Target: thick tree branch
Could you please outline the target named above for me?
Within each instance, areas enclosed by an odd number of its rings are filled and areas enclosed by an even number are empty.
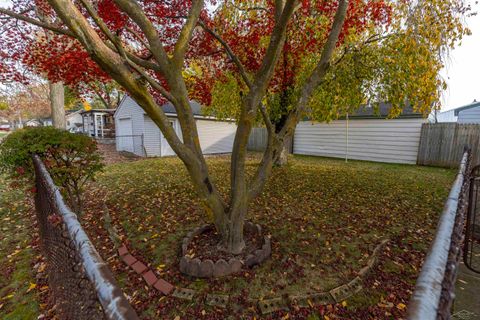
[[[295,9],[298,0],[287,0],[283,7],[282,13],[275,25],[271,36],[270,41],[260,68],[256,74],[253,85],[255,89],[252,96],[258,99],[258,94],[263,95],[267,85],[272,75],[284,43],[287,26],[291,16]],[[251,105],[255,108],[258,104],[257,101]]]
[[[248,192],[248,196],[249,200],[253,200],[255,198],[261,193],[269,175],[270,175],[273,164],[273,156],[274,154],[276,137],[275,128],[271,121],[267,111],[263,103],[259,108],[264,122],[266,127],[267,133],[267,144],[263,154],[262,159],[251,181]]]
[[[340,0],[331,30],[324,47],[319,61],[316,67],[304,85],[300,96],[295,105],[294,111],[289,114],[280,132],[272,134],[268,131],[269,137],[268,143],[261,162],[253,179],[249,189],[249,198],[253,199],[261,192],[271,171],[274,152],[280,152],[283,147],[283,142],[293,131],[296,125],[314,90],[323,80],[326,73],[330,65],[330,61],[337,43],[339,35],[342,29],[348,6],[348,0]]]
[[[331,64],[331,58],[335,49],[336,45],[346,17],[348,6],[348,0],[340,0],[334,19],[331,31],[323,48],[321,56],[319,61],[315,68],[307,79],[301,91],[299,99],[296,101],[295,106],[287,118],[283,127],[278,134],[280,139],[283,139],[293,132],[294,128],[308,104],[310,97],[315,89],[323,80]]]
[[[1,8],[0,9],[0,13],[8,16],[12,18],[26,22],[59,34],[68,35],[66,36],[74,37],[74,35],[70,30],[64,29],[48,23],[43,22],[13,11],[7,9]]]
[[[126,59],[126,54],[124,49],[120,40],[117,36],[113,34],[103,20],[97,13],[92,4],[87,0],[80,0],[83,6],[87,11],[94,21],[95,23],[100,29],[115,46],[117,50],[118,53],[125,59]]]
[[[260,68],[256,74],[250,90],[243,101],[243,108],[242,108],[234,141],[231,160],[231,200],[231,206],[230,219],[234,221],[239,219],[243,219],[245,212],[239,209],[247,206],[249,198],[245,172],[246,147],[248,140],[256,115],[256,111],[266,90],[267,85],[273,74],[274,69],[285,41],[285,36],[288,23],[295,8],[297,0],[287,0],[283,8],[280,18],[276,21],[265,56],[264,57]],[[262,170],[262,172],[268,174],[268,170]]]
[[[173,55],[173,63],[177,66],[182,66],[184,61],[185,54],[186,52],[195,27],[199,18],[202,9],[204,4],[204,0],[194,0],[191,7],[189,14],[185,23],[175,44]]]
[[[161,43],[159,35],[153,23],[148,18],[145,13],[137,2],[133,0],[114,0],[118,7],[130,17],[140,28],[144,34],[150,46],[150,50],[161,69],[162,74],[166,77],[170,77],[171,73],[170,61],[162,43]]]

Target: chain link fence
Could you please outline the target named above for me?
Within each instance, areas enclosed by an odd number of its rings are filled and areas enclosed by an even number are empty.
[[[36,193],[35,203],[40,234],[42,251],[46,258],[49,287],[52,291],[56,306],[56,311],[61,319],[89,319],[138,319],[137,315],[118,286],[112,274],[99,255],[81,226],[75,214],[66,206],[58,188],[54,184],[52,179],[39,157],[33,156],[35,171]]]
[[[412,320],[451,319],[451,309],[455,294],[455,283],[458,271],[458,267],[461,256],[464,234],[465,223],[469,197],[470,171],[471,156],[470,151],[466,150],[463,155],[459,170],[444,207],[433,242],[425,260],[420,274],[418,278],[412,298],[409,305],[408,318]]]
[[[118,135],[115,137],[116,143],[116,147],[117,151],[122,151],[129,152],[141,157],[146,157],[147,154],[144,142],[144,135]]]

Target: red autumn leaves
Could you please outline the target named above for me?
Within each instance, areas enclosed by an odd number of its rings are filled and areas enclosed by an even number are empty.
[[[9,30],[0,36],[6,45],[0,51],[3,62],[0,63],[0,72],[4,79],[25,80],[23,67],[19,67],[19,62],[30,70],[53,81],[63,81],[69,86],[85,90],[85,85],[94,81],[107,82],[111,78],[102,71],[78,42],[65,35],[54,35],[21,22],[11,21]],[[247,14],[240,14],[238,19],[232,18],[232,13],[237,14],[256,5],[249,1],[235,1],[235,6],[224,7],[226,3],[211,1],[206,4],[201,14],[201,21],[210,28],[216,30],[229,45],[245,67],[247,72],[254,73],[259,69],[268,43],[268,38],[273,30],[275,22],[275,1],[268,0]],[[269,87],[270,91],[276,92],[284,90],[293,84],[305,57],[311,54],[320,52],[328,34],[338,2],[302,0],[288,27],[286,42]],[[236,66],[231,62],[218,42],[206,32],[197,27],[187,54],[187,65],[191,61],[203,61],[202,73],[189,83],[191,96],[206,104],[210,103],[212,90],[215,83],[222,80],[225,72],[236,72]],[[173,52],[173,47],[191,7],[191,1],[176,0],[167,2],[151,0],[141,1],[143,11],[157,26],[158,34],[168,53]],[[113,0],[101,0],[93,3],[99,15],[114,34],[121,38],[128,50],[144,58],[151,55],[142,43],[146,41],[140,29],[116,5]],[[362,33],[369,22],[388,26],[390,20],[390,6],[383,1],[371,0],[351,0],[349,6],[348,15],[339,39],[340,44],[350,32]],[[35,4],[46,18],[64,29],[45,0],[36,0]],[[15,1],[15,11],[30,8],[32,0]],[[160,74],[150,72],[159,82],[164,82]],[[29,16],[37,18],[38,12],[26,11]],[[324,25],[319,25],[319,16],[324,17]],[[87,11],[80,7],[82,11],[88,17]],[[93,27],[100,33],[98,27]]]

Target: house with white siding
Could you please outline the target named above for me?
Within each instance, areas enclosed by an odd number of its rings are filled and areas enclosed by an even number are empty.
[[[127,151],[142,156],[152,157],[161,156],[171,156],[175,154],[158,127],[139,105],[129,96],[125,95],[116,110],[114,115],[116,136],[116,145],[117,151]],[[230,153],[232,149],[236,129],[236,125],[234,121],[219,120],[213,117],[203,116],[201,105],[194,101],[190,102],[198,130],[200,145],[204,154],[211,154]],[[180,138],[182,137],[181,130],[176,111],[174,107],[170,102],[161,107],[169,119],[170,123]]]
[[[436,122],[443,123],[448,122],[468,124],[480,124],[480,103],[475,100],[473,102],[467,105],[459,107],[446,111],[437,113],[436,116],[433,113],[430,118],[430,122]]]
[[[480,102],[477,102],[475,99],[472,103],[458,108],[454,109],[455,116],[457,117],[457,123],[472,124],[476,124],[480,123]]]
[[[65,114],[66,120],[66,130],[74,133],[79,132],[83,132],[83,118],[81,112],[83,110],[73,110],[69,111],[66,111],[66,116]]]
[[[389,119],[388,115],[391,107],[386,104],[381,104],[378,108],[363,106],[356,112],[346,117],[326,123],[307,121],[302,121],[297,125],[294,136],[293,149],[293,154],[311,155],[340,158],[383,162],[416,164],[422,124],[426,122],[422,114],[413,112],[412,108],[406,108],[398,118]]]

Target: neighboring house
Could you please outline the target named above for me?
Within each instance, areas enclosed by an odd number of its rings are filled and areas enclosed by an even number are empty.
[[[454,109],[455,116],[457,116],[457,123],[480,123],[480,103],[475,100],[472,103],[461,107],[457,108]]]
[[[421,114],[413,112],[411,108],[406,108],[399,117],[392,119],[387,119],[391,106],[381,103],[377,111],[370,107],[363,107],[347,118],[326,123],[313,123],[309,121],[302,121],[297,125],[294,136],[293,149],[294,154],[312,155],[339,158],[384,162],[416,164],[422,124],[426,122]]]
[[[131,152],[141,156],[169,156],[176,155],[157,126],[138,104],[126,94],[118,106],[114,116],[115,120],[116,138],[117,150]],[[191,101],[191,106],[196,122],[201,147],[204,154],[230,153],[232,149],[236,128],[234,121],[221,121],[211,117],[202,116],[201,107],[196,101]],[[181,137],[181,130],[175,109],[170,102],[161,107],[170,121],[170,125],[174,128],[179,137]]]
[[[446,111],[437,113],[436,118],[436,122],[442,123],[449,122],[469,124],[475,123],[480,124],[480,103],[475,100],[473,102],[467,105],[459,107]],[[430,122],[435,123],[435,116],[433,113],[430,118]]]
[[[76,133],[79,132],[83,132],[83,118],[81,112],[83,110],[77,110],[75,111],[71,110],[66,112],[66,130],[72,132]]]
[[[82,118],[82,124],[83,132],[89,136],[100,139],[105,138],[115,138],[115,133],[114,120],[113,116],[115,112],[115,109],[92,109],[87,111],[81,109],[80,114]]]

